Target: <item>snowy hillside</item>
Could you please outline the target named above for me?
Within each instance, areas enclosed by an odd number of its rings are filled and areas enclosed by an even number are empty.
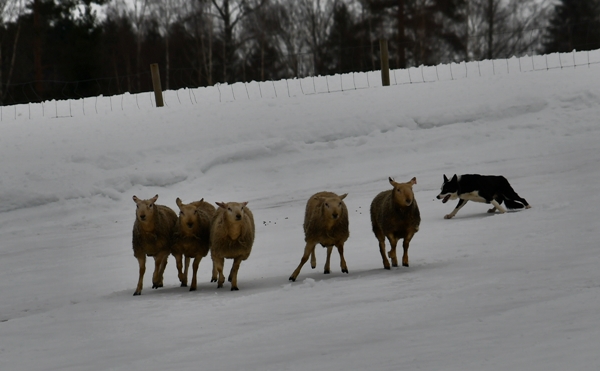
[[[259,83],[167,93],[168,107],[152,108],[147,96],[127,96],[2,108],[0,148],[0,370],[419,370],[593,370],[600,364],[598,352],[600,291],[597,206],[600,200],[600,64],[533,72],[511,60],[506,74],[491,62],[453,67],[451,79],[441,70],[411,71],[429,83],[403,83],[385,88],[373,85],[375,73],[354,75],[351,88],[333,88],[332,79],[314,79],[314,92],[298,92],[298,85],[281,87],[285,93],[269,93]],[[177,210],[175,200],[248,201],[257,225],[254,250],[238,271],[239,292],[210,283],[210,256],[200,262],[198,292],[180,288],[173,256],[165,271],[165,288],[151,290],[152,260],[148,260],[142,296],[132,297],[139,271],[130,246],[135,207],[132,197],[149,198],[159,193],[159,203]],[[384,270],[370,223],[368,207],[375,194],[390,188],[387,178],[405,182],[416,176],[415,196],[421,210],[421,228],[409,247],[410,266]],[[317,270],[306,264],[294,284],[287,280],[302,256],[304,245],[302,223],[307,198],[322,190],[347,194],[351,234],[344,251],[350,274],[340,273],[338,252],[332,254],[332,274],[324,276],[325,249],[317,248]],[[442,219],[456,205],[435,200],[444,174],[502,174],[508,178],[517,192],[531,203],[533,209],[494,215],[485,213],[489,205],[469,203],[451,220]]]

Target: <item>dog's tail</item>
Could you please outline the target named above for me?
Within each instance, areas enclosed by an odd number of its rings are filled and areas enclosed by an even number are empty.
[[[505,199],[505,205],[510,209],[521,209],[525,207],[525,206],[523,203],[516,201],[508,199]]]

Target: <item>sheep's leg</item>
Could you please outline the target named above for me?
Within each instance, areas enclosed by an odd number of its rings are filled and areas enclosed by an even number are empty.
[[[182,271],[183,269],[183,264],[182,260],[183,260],[182,254],[174,254],[174,256],[176,260],[176,264],[178,272],[178,277],[181,283],[181,287],[187,287],[187,273],[185,276]]]
[[[145,267],[146,261],[146,257],[147,256],[143,255],[139,257],[137,257],[137,258],[139,265],[139,277],[137,285],[136,290],[133,295],[135,296],[140,295],[143,287],[143,279],[145,272],[146,268]]]
[[[327,252],[326,262],[325,265],[324,270],[324,274],[330,274],[330,259],[333,247],[333,245],[329,246],[326,246]]]
[[[235,258],[233,264],[230,274],[229,279],[230,277],[231,287],[231,291],[236,291],[240,289],[237,286],[237,276],[239,268],[241,264],[242,260],[241,258]]]
[[[216,265],[213,259],[212,272],[211,282],[217,282],[218,273],[217,270]]]
[[[222,288],[223,286],[224,280],[225,280],[223,272],[224,262],[224,258],[216,258],[218,259],[213,258],[213,262],[215,266],[216,270],[218,274],[218,282],[217,280],[218,285],[217,288]]]
[[[182,285],[182,287],[186,287],[187,285],[188,270],[190,262],[190,257],[186,256],[185,257],[184,273],[183,271],[184,278],[185,286]]]
[[[409,244],[414,235],[414,233],[412,232],[408,232],[406,236],[404,237],[403,242],[403,250],[402,265],[406,267],[409,267],[409,263],[408,254]]]
[[[314,248],[311,254],[311,268],[314,269],[316,268],[316,254]]]
[[[302,256],[300,264],[298,266],[289,278],[290,281],[295,281],[300,271],[303,266],[308,260],[308,259],[314,251],[315,250],[316,242],[307,242],[303,256]]]
[[[380,234],[376,233],[376,237],[378,240],[379,244],[379,248],[383,263],[385,269],[389,270],[390,268],[390,264],[385,252],[385,238],[383,234]]]
[[[391,235],[387,237],[389,241],[391,246],[390,250],[388,253],[389,258],[391,259],[392,265],[394,267],[398,267],[398,261],[396,251],[397,244],[399,240],[392,235]]]
[[[158,287],[163,287],[164,272],[165,272],[167,264],[168,264],[168,260],[170,253],[171,252],[165,251],[163,254],[163,258],[160,269],[160,274],[159,279],[160,277],[159,284],[160,286]]]
[[[346,263],[343,253],[344,253],[344,248],[343,244],[338,244],[337,247],[340,257],[340,264],[342,273],[348,273],[348,269]]]
[[[168,253],[161,252],[154,257],[155,261],[155,270],[153,276],[153,289],[163,287],[163,277],[164,271],[166,267],[168,259]]]
[[[192,275],[192,279],[190,287],[190,291],[195,291],[197,287],[197,273],[200,262],[202,258],[203,257],[199,255],[194,258],[192,269],[193,271]],[[189,261],[189,258],[186,257],[186,265]],[[187,274],[186,277],[187,279]]]

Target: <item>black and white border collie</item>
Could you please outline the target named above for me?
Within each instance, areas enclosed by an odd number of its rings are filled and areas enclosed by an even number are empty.
[[[465,174],[458,176],[455,174],[450,180],[444,175],[444,181],[442,185],[440,194],[436,197],[444,203],[451,199],[459,199],[458,204],[452,212],[444,217],[446,219],[451,219],[468,201],[472,201],[490,204],[494,207],[487,212],[492,213],[498,210],[501,214],[507,211],[500,205],[504,202],[508,209],[512,209],[531,208],[527,201],[516,193],[506,178],[502,176],[496,176],[473,174]]]

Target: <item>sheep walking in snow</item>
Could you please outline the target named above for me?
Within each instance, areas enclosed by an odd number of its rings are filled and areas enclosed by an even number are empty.
[[[181,287],[187,287],[188,268],[191,258],[194,258],[192,278],[190,286],[190,291],[195,291],[197,287],[197,273],[200,261],[208,254],[210,243],[210,232],[212,219],[215,213],[215,207],[204,201],[204,199],[184,205],[180,198],[176,198],[176,203],[180,210],[179,217],[174,231],[171,252],[175,258],[178,271],[178,276],[181,283]],[[185,266],[183,266],[183,256],[185,256]]]
[[[379,246],[383,264],[385,269],[390,269],[390,264],[385,253],[385,237],[389,240],[391,248],[388,254],[392,261],[392,266],[397,267],[398,263],[396,252],[396,246],[399,239],[403,239],[403,250],[402,265],[408,267],[409,263],[408,254],[409,244],[415,233],[418,232],[421,218],[418,206],[413,193],[412,186],[417,183],[416,178],[412,178],[408,183],[398,183],[389,177],[389,182],[393,187],[393,189],[379,193],[372,202],[370,210],[373,231],[379,242]]]
[[[155,204],[158,198],[158,195],[148,200],[144,200],[138,199],[134,194],[133,199],[137,206],[136,213],[136,219],[134,223],[132,241],[134,256],[138,260],[139,266],[139,278],[136,290],[133,295],[140,295],[143,287],[143,278],[145,271],[146,256],[154,257],[155,263],[155,268],[152,280],[153,284],[153,288],[163,287],[163,275],[171,249],[172,235],[177,219],[176,213],[168,207]]]
[[[215,213],[212,224],[210,235],[210,244],[211,256],[214,264],[212,282],[216,282],[218,273],[218,288],[223,287],[224,279],[223,269],[224,267],[224,258],[233,259],[233,265],[228,280],[231,284],[231,291],[238,290],[237,279],[238,272],[241,262],[247,259],[251,252],[255,234],[255,227],[253,215],[251,211],[247,206],[248,202],[238,203],[233,202],[225,203],[221,203],[217,202],[218,207]]]
[[[330,273],[330,257],[334,246],[336,246],[340,256],[341,264],[341,269],[343,273],[348,273],[348,269],[343,255],[345,242],[349,236],[347,207],[343,201],[347,194],[339,196],[331,192],[319,192],[309,198],[306,207],[304,223],[305,240],[306,244],[302,258],[300,263],[296,269],[289,278],[290,281],[295,281],[301,269],[310,256],[311,258],[311,266],[314,270],[316,266],[315,247],[319,243],[327,249],[327,257],[324,270],[325,275]]]

